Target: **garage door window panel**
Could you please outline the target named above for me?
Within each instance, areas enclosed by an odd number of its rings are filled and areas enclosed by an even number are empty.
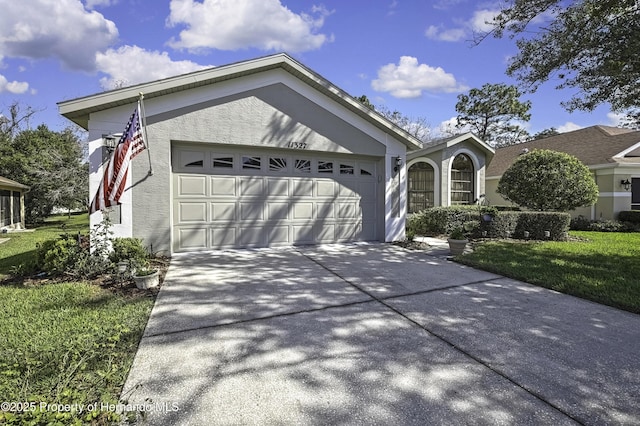
[[[340,174],[343,175],[354,175],[355,168],[354,165],[341,163],[340,166]]]
[[[282,157],[270,157],[269,160],[269,171],[272,172],[277,172],[281,173],[287,171],[287,159]]]
[[[214,169],[233,169],[234,167],[234,157],[230,156],[218,156],[213,158],[213,160],[212,165]]]
[[[295,159],[294,162],[294,170],[299,173],[302,173],[307,174],[311,173],[311,161],[307,159]]]
[[[319,160],[318,163],[318,173],[323,174],[333,174],[334,167],[334,163],[329,161],[323,161]]]
[[[242,159],[242,169],[246,171],[260,171],[261,169],[262,161],[261,157],[251,156],[243,156]]]

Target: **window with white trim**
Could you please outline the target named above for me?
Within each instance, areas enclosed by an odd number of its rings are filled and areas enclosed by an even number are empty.
[[[435,178],[434,168],[426,162],[421,161],[410,166],[408,172],[408,213],[415,213],[434,206],[434,176]]]
[[[450,188],[451,200],[451,205],[460,205],[471,204],[475,201],[474,194],[474,168],[471,158],[465,154],[458,154],[453,161],[450,175],[451,179],[451,184]]]

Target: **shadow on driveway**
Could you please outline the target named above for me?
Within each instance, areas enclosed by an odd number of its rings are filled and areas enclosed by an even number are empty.
[[[354,244],[291,249],[241,250],[175,256],[159,295],[123,392],[130,404],[147,404],[149,424],[496,424],[625,424],[640,423],[639,339],[640,317],[429,256],[384,244]]]

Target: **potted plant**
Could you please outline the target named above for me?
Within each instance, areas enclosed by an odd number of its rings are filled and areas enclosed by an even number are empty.
[[[150,267],[149,263],[146,260],[137,264],[133,271],[133,278],[136,284],[136,287],[140,289],[148,289],[156,287],[159,285],[159,271],[156,269]]]
[[[465,236],[464,228],[459,226],[455,228],[450,232],[448,240],[451,255],[455,256],[460,255],[463,253],[468,243],[468,240]]]

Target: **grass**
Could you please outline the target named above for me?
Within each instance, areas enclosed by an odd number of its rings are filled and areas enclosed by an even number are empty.
[[[570,234],[585,241],[551,242],[509,242],[505,241],[489,242],[478,245],[474,252],[457,258],[461,263],[593,301],[640,314],[640,233],[573,232]]]
[[[118,422],[117,414],[106,410],[100,410],[100,403],[117,403],[154,301],[153,297],[146,295],[126,295],[121,292],[115,293],[92,283],[80,282],[46,283],[35,280],[20,284],[12,283],[0,285],[0,393],[2,401],[35,403],[25,413],[0,411],[0,424],[106,424]],[[60,227],[64,222],[68,232],[87,232],[88,219],[86,215],[54,218],[33,233],[10,234],[12,240],[0,245],[0,271],[7,274],[16,262],[31,260],[38,242],[58,236],[64,230]],[[74,404],[78,407],[96,403],[98,409],[89,413],[72,412],[56,413],[46,404]]]
[[[0,282],[11,274],[12,270],[22,265],[30,264],[35,257],[37,244],[47,240],[57,238],[61,234],[65,233],[76,234],[79,232],[83,234],[89,234],[89,221],[87,212],[82,214],[73,214],[69,217],[66,215],[59,215],[48,218],[42,225],[37,227],[34,232],[22,232],[16,233],[0,234],[0,238],[10,238],[0,245]]]

